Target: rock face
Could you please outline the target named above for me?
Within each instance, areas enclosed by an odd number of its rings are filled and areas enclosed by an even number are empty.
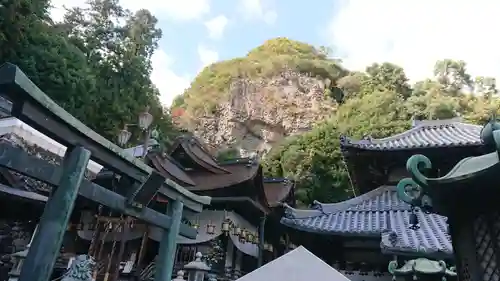
[[[301,132],[310,130],[313,124],[331,115],[336,110],[336,103],[324,93],[330,82],[318,77],[313,77],[292,71],[285,71],[269,79],[252,80],[240,78],[233,81],[228,94],[228,100],[218,105],[212,115],[194,120],[196,125],[193,129],[194,135],[211,146],[220,149],[237,149],[243,157],[256,153],[262,155],[268,152],[272,145],[286,137]]]

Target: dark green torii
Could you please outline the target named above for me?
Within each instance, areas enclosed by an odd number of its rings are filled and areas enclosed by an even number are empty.
[[[183,209],[195,212],[201,212],[204,205],[210,204],[211,197],[195,195],[168,179],[158,182],[158,175],[150,167],[126,153],[119,147],[90,129],[54,102],[45,94],[16,66],[8,62],[0,66],[0,95],[7,97],[13,103],[11,115],[17,118],[68,148],[61,166],[36,158],[21,150],[6,144],[0,145],[0,165],[52,185],[53,191],[46,205],[28,255],[24,263],[19,281],[47,281],[50,276],[61,246],[62,242],[77,195],[80,195],[103,205],[162,228],[164,232],[160,245],[157,263],[162,265],[156,274],[155,281],[166,281],[171,279],[177,235],[180,234],[189,238],[196,238],[197,231],[181,221]],[[125,193],[131,196],[125,197],[84,179],[83,177],[90,158],[118,174],[125,175],[139,184],[129,186]],[[156,190],[170,199],[167,214],[162,214],[146,207],[137,208],[140,203],[134,202],[134,198],[143,198],[145,194],[156,194]]]

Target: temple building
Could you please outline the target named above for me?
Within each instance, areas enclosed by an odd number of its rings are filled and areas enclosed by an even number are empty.
[[[262,168],[257,159],[247,158],[240,158],[218,161],[210,151],[194,137],[186,136],[177,139],[166,153],[154,148],[155,142],[151,143],[152,148],[147,153],[144,161],[162,175],[195,193],[212,197],[211,205],[197,215],[185,213],[184,220],[199,229],[197,239],[178,238],[175,272],[194,260],[197,252],[201,253],[211,268],[211,274],[233,280],[282,254],[287,248],[281,238],[285,229],[280,223],[280,212],[274,212],[283,203],[294,206],[294,182],[283,178],[263,178]],[[154,274],[155,268],[154,261],[162,231],[158,228],[135,225],[133,229],[129,230],[126,237],[112,231],[105,237],[101,237],[99,241],[107,241],[108,252],[112,250],[114,240],[125,241],[127,245],[120,259],[122,264],[134,264],[133,268],[140,271],[140,278],[146,280]],[[112,185],[113,174],[103,169],[94,180],[103,186]],[[159,211],[166,209],[167,199],[157,196],[155,201],[148,206]],[[79,231],[79,237],[87,241],[91,241],[95,231],[88,229]],[[83,225],[93,224],[93,211],[89,210],[86,215],[82,215]],[[142,146],[126,149],[131,154],[138,157],[143,156]],[[131,273],[132,269],[122,274]]]
[[[417,208],[422,208],[431,213],[447,216],[452,242],[455,250],[454,255],[457,266],[458,279],[465,281],[495,281],[500,279],[499,220],[499,206],[498,201],[500,194],[498,187],[498,176],[500,172],[500,124],[497,120],[493,120],[484,127],[481,135],[483,154],[473,157],[465,157],[446,173],[436,176],[431,176],[432,172],[438,167],[439,163],[423,154],[415,154],[408,159],[407,166],[410,177],[402,180],[398,183],[398,193],[401,200]]]
[[[219,161],[197,140],[191,137],[182,137],[165,154],[156,150],[157,142],[151,139],[145,161],[159,173],[198,194],[214,196],[211,207],[197,215],[185,212],[184,220],[199,228],[197,239],[178,238],[176,267],[179,268],[192,261],[197,250],[202,252],[211,266],[213,274],[232,280],[281,255],[287,249],[280,237],[285,228],[279,222],[280,217],[274,211],[283,202],[294,206],[294,182],[281,178],[263,178],[262,168],[256,159],[245,158]],[[79,197],[76,203],[53,276],[56,278],[65,271],[74,256],[78,254],[92,254],[99,262],[94,277],[98,280],[127,280],[138,277],[145,281],[154,274],[154,262],[162,231],[155,227],[150,227]],[[0,280],[15,279],[20,270],[41,213],[51,191],[48,185],[2,167],[0,171],[0,198],[2,214],[0,218]],[[65,147],[40,133],[15,118],[7,115],[0,119],[0,142],[6,142],[44,159],[58,162],[65,153]],[[94,162],[90,160],[86,177],[97,183],[119,192],[126,184],[126,179],[117,177]],[[148,206],[162,212],[166,211],[166,198],[158,197]],[[125,150],[140,158],[143,154],[143,146],[138,146]],[[263,232],[264,239],[259,238]]]
[[[447,172],[459,161],[465,157],[481,155],[484,149],[480,138],[481,126],[462,123],[458,118],[448,120],[414,121],[410,129],[400,134],[381,139],[365,138],[361,140],[352,140],[343,136],[341,140],[341,149],[357,194],[354,198],[338,203],[324,203],[314,202],[309,209],[297,209],[286,205],[281,223],[291,229],[290,238],[295,244],[303,245],[326,262],[332,265],[352,280],[381,279],[388,280],[393,277],[402,276],[417,278],[455,278],[453,254],[453,247],[450,237],[447,218],[441,214],[430,213],[426,208],[416,208],[400,199],[395,185],[403,178],[409,175],[405,169],[406,159],[415,154],[421,154],[431,159],[434,168],[430,173],[436,177]]]

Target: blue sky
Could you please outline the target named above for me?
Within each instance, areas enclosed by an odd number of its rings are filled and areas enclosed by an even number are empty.
[[[319,11],[315,8],[321,5],[322,0],[312,0],[306,5],[301,5],[299,1],[291,1],[287,4],[283,1],[269,6],[263,17],[255,16],[246,18],[237,1],[222,0],[214,3],[211,7],[211,16],[206,17],[208,21],[225,17],[227,22],[220,37],[216,38],[210,36],[210,32],[203,21],[181,22],[169,21],[159,22],[164,34],[162,42],[162,47],[167,54],[177,58],[182,58],[182,63],[173,65],[172,69],[177,72],[194,74],[199,70],[201,62],[198,53],[199,46],[215,51],[219,54],[219,59],[223,60],[245,55],[250,49],[259,45],[269,38],[284,36],[314,44],[324,44],[326,40],[322,34],[332,9],[333,3],[328,4],[327,8]],[[324,22],[313,20],[306,14],[316,14],[319,18],[323,18]],[[180,39],[182,44],[168,44]],[[280,10],[280,16],[276,15],[275,20],[273,14]]]
[[[149,9],[159,20],[159,27],[164,31],[159,50],[154,54],[152,80],[160,90],[163,104],[169,105],[175,96],[183,92],[202,67],[217,61],[243,56],[251,49],[274,37],[285,37],[306,42],[313,45],[323,45],[332,47],[335,57],[342,58],[347,68],[360,71],[369,63],[389,61],[403,66],[412,81],[431,76],[435,60],[446,58],[465,60],[472,75],[484,75],[500,77],[500,39],[488,31],[499,22],[497,14],[500,9],[500,1],[486,0],[467,1],[431,0],[249,0],[121,0],[122,5],[130,10]],[[53,0],[52,18],[61,19],[61,6],[85,6],[85,0]]]

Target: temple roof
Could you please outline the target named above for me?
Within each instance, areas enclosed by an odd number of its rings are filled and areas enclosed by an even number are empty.
[[[420,228],[415,230],[410,229],[409,218],[411,211],[410,205],[399,199],[395,187],[391,186],[384,186],[359,196],[339,203],[325,204],[315,202],[309,210],[303,210],[286,207],[285,216],[281,219],[281,223],[290,227],[307,232],[345,236],[381,236],[381,250],[386,253],[430,255],[440,255],[451,256],[453,251],[450,237],[448,233],[447,218],[436,214],[427,214],[417,210]]]
[[[293,181],[283,178],[262,178],[262,168],[257,159],[249,158],[236,158],[225,161],[217,161],[207,148],[195,138],[191,136],[185,136],[177,139],[175,143],[170,150],[170,154],[153,151],[149,151],[147,155],[148,164],[154,168],[163,175],[181,185],[190,191],[197,192],[208,192],[236,186],[242,183],[253,181],[254,190],[248,190],[246,187],[239,191],[234,189],[223,196],[229,197],[248,196],[253,199],[257,195],[263,205],[271,207],[276,207],[289,197],[293,188]],[[192,168],[183,167],[179,159],[187,159],[185,157],[192,160],[198,165]],[[128,149],[132,152],[136,149]]]
[[[423,154],[412,155],[407,161],[407,168],[411,176],[400,181],[397,186],[401,200],[439,214],[450,215],[455,215],[467,204],[475,204],[471,211],[476,211],[480,209],[487,209],[498,205],[497,199],[498,189],[496,184],[500,170],[500,122],[496,120],[491,120],[481,133],[484,155],[465,157],[453,166],[446,175],[438,177],[427,177],[425,172],[433,167],[431,160]],[[412,192],[408,192],[410,186]]]
[[[264,178],[264,192],[268,203],[270,207],[275,207],[279,205],[285,201],[290,194],[294,187],[294,182],[286,178]]]
[[[170,155],[173,156],[176,150],[180,148],[187,156],[199,165],[209,171],[213,173],[220,173],[218,174],[230,173],[225,168],[220,165],[217,160],[210,152],[197,138],[190,136],[182,136],[178,137],[170,149]]]
[[[157,153],[149,153],[148,158],[152,161],[151,163],[155,169],[168,178],[185,183],[185,188],[191,191],[200,191],[217,189],[229,187],[253,179],[261,168],[259,163],[247,158],[236,159],[222,163],[217,163],[217,165],[225,170],[225,173],[213,173],[209,171],[201,170],[186,171],[168,155],[161,155]]]
[[[430,120],[414,121],[412,128],[402,133],[382,139],[375,139],[367,137],[361,140],[353,140],[346,137],[341,137],[341,145],[343,149],[352,148],[356,148],[366,150],[400,150],[422,148],[456,147],[467,146],[477,146],[481,145],[480,133],[483,127],[481,126],[463,123],[457,118],[444,120]]]

